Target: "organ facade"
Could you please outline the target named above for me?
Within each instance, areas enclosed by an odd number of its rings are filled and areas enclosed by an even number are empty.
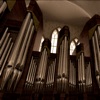
[[[28,7],[26,9],[25,1],[23,0],[16,0],[13,5],[12,8],[9,8],[9,3],[8,5],[7,0],[4,0],[0,6],[0,100],[8,100],[6,99],[15,100],[74,100],[72,99],[79,100],[99,100],[100,98],[100,16],[98,15],[93,16],[86,24],[84,27],[82,32],[80,36],[80,41],[83,37],[82,36],[83,34],[85,39],[86,37],[88,41],[85,41],[76,46],[76,55],[70,55],[70,31],[68,26],[64,26],[60,31],[58,35],[57,52],[56,54],[50,53],[51,45],[51,41],[47,38],[45,38],[42,44],[42,47],[40,52],[36,51],[33,51],[34,44],[38,30],[39,28],[43,30],[43,17],[42,13],[35,0],[31,0],[31,1]],[[90,56],[86,56],[85,53],[86,51],[84,45],[87,45],[89,49],[87,52],[90,53]]]

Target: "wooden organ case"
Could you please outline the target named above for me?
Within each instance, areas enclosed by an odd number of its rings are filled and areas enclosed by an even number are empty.
[[[9,6],[8,0],[4,0],[0,6],[0,100],[8,100],[6,99],[15,100],[100,100],[100,16],[96,15],[88,21],[84,27],[82,32],[80,36],[80,41],[83,38],[88,40],[83,42],[76,46],[76,55],[70,55],[70,31],[68,26],[64,26],[59,33],[57,47],[57,52],[56,54],[50,53],[51,45],[51,41],[47,38],[43,41],[42,46],[41,52],[35,51],[33,51],[34,44],[36,35],[39,28],[43,29],[43,17],[41,11],[38,6],[35,0],[31,0],[29,5],[27,9],[24,0],[16,0],[12,3],[13,7]],[[86,44],[88,46],[89,50],[85,49]],[[85,52],[89,52],[90,54],[88,57]]]

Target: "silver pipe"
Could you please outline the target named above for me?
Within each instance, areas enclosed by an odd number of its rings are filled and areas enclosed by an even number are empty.
[[[63,56],[64,56],[63,52],[64,44],[64,40],[62,40],[62,44],[61,55],[61,66],[60,64],[61,72],[60,70],[61,73],[61,77],[63,73]]]
[[[31,63],[29,70],[28,82],[30,83],[31,81],[31,71],[33,62],[33,58],[32,56]]]
[[[32,81],[34,77],[33,78],[34,70],[34,65],[35,63],[33,58],[32,64],[30,76],[30,81],[31,79],[30,83],[32,84]]]
[[[12,38],[11,37],[8,41],[7,45],[4,51],[0,60],[0,66],[1,68],[4,61],[8,51],[11,43]]]
[[[30,63],[28,72],[26,80],[28,83],[29,78],[30,70],[31,65],[32,67],[32,61],[33,57],[32,55],[31,62]]]
[[[46,54],[43,66],[44,66],[44,70],[42,66],[42,73],[43,71],[42,77],[44,80],[46,71],[47,65],[47,61],[48,57],[47,52],[46,50]]]
[[[23,68],[25,64],[26,59],[29,46],[31,39],[34,31],[34,27],[33,25],[28,39],[28,40],[25,51],[23,57],[20,68],[23,69]]]
[[[8,27],[7,27],[0,41],[0,47],[1,47],[7,35]]]
[[[7,2],[6,4],[5,0],[0,8],[0,14],[5,11],[5,10],[7,7]]]
[[[6,38],[5,39],[5,40],[0,50],[0,57],[1,57],[3,53],[6,46],[9,39],[10,33],[8,33]]]
[[[65,53],[65,70],[67,78],[68,78],[68,47],[69,49],[68,45],[67,36],[65,39],[66,43],[65,41],[66,46]]]
[[[24,37],[23,43],[21,47],[21,49],[19,53],[19,55],[16,62],[16,67],[19,67],[21,63],[24,53],[25,49],[28,39],[30,33],[33,23],[33,19],[30,19],[30,22],[28,28],[26,32],[25,39]]]
[[[92,80],[91,71],[90,63],[89,61],[89,65],[90,73],[90,84],[92,84]]]
[[[45,52],[45,48],[42,52],[42,56],[41,56],[39,65],[37,74],[37,78],[41,78],[41,74],[43,61]]]
[[[10,77],[13,72],[13,68],[12,67],[8,67],[4,70],[4,74],[1,82],[1,87],[0,85],[1,89],[2,90],[3,90],[5,86],[6,83]]]
[[[84,61],[84,57],[83,53],[81,54],[82,60],[82,66],[83,78],[83,82],[85,79],[85,66]]]
[[[47,83],[50,83],[51,71],[51,67],[52,63],[49,67],[48,72]]]
[[[51,72],[50,79],[50,83],[54,82],[52,81],[53,71],[53,63],[52,61],[51,68]]]
[[[60,75],[60,71],[61,65],[60,67],[61,63],[61,51],[62,43],[60,46],[59,58],[58,67],[58,76]]]
[[[8,85],[7,89],[10,90],[12,86],[12,85],[16,79],[18,75],[18,70],[16,69],[14,69],[13,74],[8,84]]]
[[[80,78],[80,56],[78,59],[78,81],[82,80]]]
[[[55,71],[56,59],[55,60],[53,64],[53,71],[52,80],[54,83],[54,79]]]
[[[2,73],[6,63],[11,51],[12,47],[13,47],[13,43],[11,43],[10,47],[7,54],[2,66],[0,72],[0,77]]]
[[[93,46],[94,55],[95,67],[95,71],[99,72],[97,61],[96,50],[95,51],[96,48],[94,39],[94,35],[92,38],[92,42]]]
[[[64,50],[63,63],[63,72],[65,75],[66,71],[67,70],[65,70],[67,66],[66,65],[66,56],[67,48],[66,50],[67,45],[66,47],[67,43],[66,45],[67,40],[65,35],[64,42]]]
[[[98,41],[97,32],[95,30],[94,37],[95,45],[96,45],[97,57],[99,69],[100,72],[100,50]]]
[[[83,73],[82,68],[82,55],[80,55],[80,77],[81,83],[83,81],[82,78]]]
[[[22,71],[18,71],[17,79],[16,80],[14,86],[14,91],[21,77],[22,73]]]
[[[32,83],[33,85],[34,82],[36,71],[37,66],[35,62],[34,64],[34,69],[32,70],[34,70],[33,74],[33,78]]]
[[[15,42],[15,46],[10,59],[8,63],[8,66],[10,66],[14,67],[15,65],[16,60],[21,46],[21,43],[23,39],[24,35],[28,25],[29,21],[31,17],[31,13],[28,13],[22,24],[22,25],[17,38]]]

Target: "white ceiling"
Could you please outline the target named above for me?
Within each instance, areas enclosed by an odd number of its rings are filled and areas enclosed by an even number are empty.
[[[95,14],[100,14],[100,0],[36,0],[43,14],[43,18],[47,20],[53,20],[66,23],[68,24],[68,23],[80,25],[84,24],[85,22]],[[26,0],[27,3],[26,4],[28,5],[30,0]]]
[[[83,22],[85,22],[95,14],[100,14],[100,1],[98,0],[37,0],[37,2],[39,6],[42,11],[44,19],[53,20],[54,20],[67,23],[67,24],[69,23],[73,24],[77,24],[81,25],[85,23]]]
[[[44,24],[44,33],[43,33],[46,37],[50,37],[50,35],[55,27],[57,27],[57,24],[54,22],[57,22],[60,27],[61,23],[69,26],[70,30],[72,34],[72,38],[74,37],[73,33],[74,34],[78,37],[82,30],[85,24],[90,18],[96,14],[99,14],[100,16],[100,0],[36,0],[43,14]],[[26,3],[28,7],[28,5],[30,0],[26,0]],[[55,23],[56,25],[56,26],[54,25]]]

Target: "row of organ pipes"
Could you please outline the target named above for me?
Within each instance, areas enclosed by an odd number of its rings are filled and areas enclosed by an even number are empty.
[[[14,44],[13,49],[10,56],[8,62],[7,60],[7,64],[3,67],[5,67],[3,75],[2,81],[0,85],[0,89],[2,90],[6,87],[5,86],[7,82],[7,90],[13,89],[14,91],[22,75],[25,64],[28,51],[30,43],[31,40],[34,32],[34,27],[33,20],[32,16],[30,12],[27,12],[27,14],[23,22],[19,32],[16,40]],[[6,49],[5,51],[3,50],[1,49],[5,48],[3,47],[4,44],[6,47],[7,48],[11,49],[10,48],[11,48],[13,44],[11,44],[11,46],[10,43],[11,42],[11,38],[9,40],[9,37],[10,33],[7,32],[8,28],[6,28],[6,29],[3,36],[2,35],[2,39],[0,41],[0,45],[1,48],[0,53],[0,56],[5,54],[4,52],[8,51]],[[1,66],[1,60],[4,64],[5,63],[5,59],[3,62],[2,59],[0,59],[0,65],[1,69],[3,66]],[[3,38],[7,37],[6,38],[6,39]],[[5,55],[6,57],[8,56],[6,55]],[[2,42],[3,40],[3,45]],[[2,50],[3,51],[1,52],[1,50]],[[8,43],[8,39],[9,41]],[[8,46],[10,45],[10,46],[10,47]],[[13,85],[14,83],[14,87]],[[1,46],[2,45],[2,46],[2,48]]]
[[[38,64],[34,56],[31,57],[28,73],[26,78],[25,87],[25,88],[30,90],[30,89],[37,92],[42,91],[44,87],[45,84],[47,89],[48,90],[53,89],[54,85],[54,82],[57,81],[57,88],[56,88],[58,92],[63,92],[67,93],[69,91],[68,89],[68,85],[72,92],[73,91],[76,89],[78,82],[78,90],[81,91],[85,92],[86,90],[89,91],[92,87],[92,80],[91,69],[91,65],[90,60],[87,65],[85,62],[85,58],[84,53],[83,44],[78,44],[80,45],[76,47],[77,54],[76,52],[76,58],[77,64],[74,64],[72,60],[70,59],[69,54],[69,33],[68,28],[64,27],[61,31],[63,30],[67,30],[68,31],[63,31],[63,35],[58,39],[58,53],[57,58],[55,58],[48,66],[48,58],[50,55],[50,48],[48,45],[48,40],[50,45],[50,41],[47,39],[44,40],[40,54],[39,62]],[[0,74],[1,76],[3,69],[4,71],[4,73],[2,81],[0,84],[0,89],[3,90],[7,82],[7,88],[9,91],[12,87],[12,84],[14,84],[13,90],[14,89],[15,89],[22,75],[25,64],[26,58],[28,51],[29,45],[34,32],[34,26],[32,17],[30,12],[28,12],[23,22],[20,30],[16,40],[13,47],[13,42],[10,36],[9,29],[8,27],[6,28],[2,37],[0,40]],[[94,34],[92,37],[92,42],[94,55],[95,67],[96,77],[99,88],[100,88],[100,26],[98,26],[94,33]],[[56,66],[57,68],[57,73],[55,73],[56,71]],[[56,80],[55,79],[55,75],[57,75]]]
[[[100,89],[100,27],[98,24],[96,28],[96,30],[95,28],[93,35],[92,33],[92,37],[90,37],[92,41],[92,45],[94,57],[94,61],[95,71],[96,79],[99,87]]]
[[[84,92],[88,89],[87,91],[89,91],[90,90],[92,86],[92,82],[91,71],[90,60],[87,65],[85,62],[84,52],[83,45],[84,44],[81,44],[75,48],[78,49],[76,60],[77,62],[77,68],[74,60],[68,59],[69,55],[69,49],[68,51],[69,45],[68,47],[69,42],[68,33],[69,35],[68,31],[67,33],[65,32],[63,36],[62,35],[61,40],[59,44],[59,51],[58,62],[56,56],[55,59],[50,61],[48,58],[49,57],[47,45],[43,45],[46,41],[44,40],[43,44],[42,44],[41,56],[39,58],[39,64],[35,61],[35,57],[33,55],[30,62],[29,70],[26,79],[25,88],[29,87],[27,88],[35,89],[33,91],[39,92],[44,89],[50,91],[54,89],[54,82],[57,81],[57,91],[59,92],[63,92],[67,93],[68,91],[68,85],[70,89],[70,91],[75,91],[77,86],[77,78],[78,80],[78,90]],[[55,81],[55,74],[56,76],[55,70],[58,65],[57,74],[57,78]],[[78,78],[77,75],[77,69],[78,71]],[[48,61],[50,62],[48,66]],[[66,27],[63,28],[66,30]],[[49,51],[50,53],[50,48]],[[35,67],[32,67],[33,66]],[[34,77],[31,77],[32,76]]]

